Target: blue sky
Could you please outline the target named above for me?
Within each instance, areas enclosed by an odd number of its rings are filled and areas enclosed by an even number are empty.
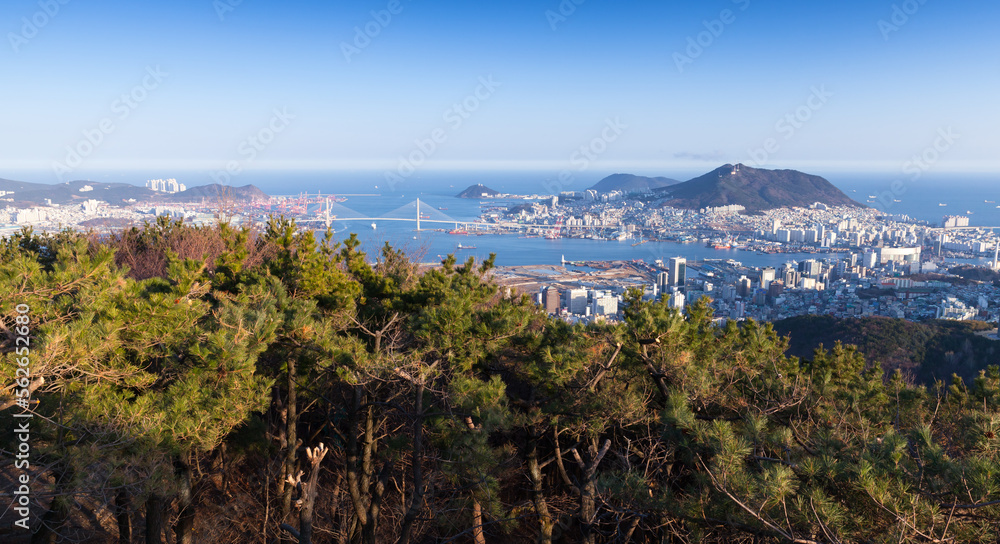
[[[0,171],[69,169],[68,178],[92,170],[156,168],[220,171],[230,163],[241,169],[398,169],[406,157],[422,158],[421,169],[575,169],[574,153],[586,145],[600,169],[656,173],[706,170],[725,162],[757,163],[763,167],[858,171],[902,171],[916,154],[927,156],[934,171],[1000,172],[1000,109],[994,104],[1000,90],[1000,34],[994,30],[1000,7],[996,2],[964,0],[803,2],[750,0],[684,2],[538,1],[439,1],[265,2],[261,0],[84,2],[79,0],[6,0],[0,24],[6,38],[0,52],[5,81],[0,96]],[[609,121],[623,128],[612,141],[599,142]],[[453,105],[475,105],[457,121]],[[357,28],[377,35],[356,42]],[[942,130],[954,136],[942,145]]]

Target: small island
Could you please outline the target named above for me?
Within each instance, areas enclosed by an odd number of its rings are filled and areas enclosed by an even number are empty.
[[[481,184],[476,184],[466,189],[457,195],[457,198],[471,199],[488,198],[495,198],[501,196],[501,193],[495,190],[489,188]]]

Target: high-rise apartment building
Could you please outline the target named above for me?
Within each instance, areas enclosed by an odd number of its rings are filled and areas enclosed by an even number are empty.
[[[683,288],[686,281],[686,259],[681,257],[674,257],[669,260],[670,280],[671,285]]]

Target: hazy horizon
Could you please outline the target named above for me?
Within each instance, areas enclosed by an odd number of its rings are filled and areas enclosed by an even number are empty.
[[[564,191],[583,191],[609,175],[623,173],[654,177],[661,176],[683,181],[698,177],[722,165],[722,163],[701,169],[674,170],[644,169],[611,169],[595,168],[582,172],[572,171],[568,183],[556,184],[562,171],[553,169],[537,170],[421,170],[402,182],[392,185],[384,183],[384,171],[376,169],[334,170],[294,170],[260,169],[246,171],[229,179],[225,184],[235,186],[254,185],[269,194],[297,194],[301,192],[348,193],[428,193],[444,195],[457,192],[471,185],[482,183],[494,189],[520,194],[530,193],[549,194]],[[821,176],[846,193],[862,202],[867,195],[851,194],[852,190],[874,192],[891,189],[893,182],[902,181],[906,187],[927,190],[947,186],[949,194],[959,188],[988,190],[997,186],[998,174],[975,172],[949,172],[936,170],[914,179],[894,169],[861,171],[805,170],[809,174]],[[147,179],[175,178],[189,188],[216,183],[211,170],[159,169],[90,171],[66,181],[90,181],[108,183],[127,183],[141,187]],[[0,178],[23,182],[53,184],[60,183],[46,170],[0,172]]]

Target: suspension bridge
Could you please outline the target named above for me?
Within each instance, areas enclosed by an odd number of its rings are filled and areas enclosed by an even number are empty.
[[[439,224],[454,224],[457,230],[460,225],[486,224],[475,221],[459,220],[451,217],[435,207],[423,203],[418,199],[379,216],[372,216],[353,210],[328,198],[315,213],[314,217],[328,225],[337,222],[360,221],[373,221],[373,226],[377,226],[377,222],[391,221],[400,222],[412,222],[416,224],[416,230],[420,231],[422,223]]]
[[[486,223],[479,220],[472,221],[453,218],[439,209],[417,199],[384,214],[376,216],[356,211],[336,202],[334,198],[330,197],[321,201],[305,205],[300,211],[304,212],[300,218],[306,221],[317,221],[329,226],[337,222],[372,222],[375,229],[379,221],[408,222],[414,223],[419,232],[424,224],[441,225],[454,225],[455,231],[511,230],[532,229],[546,229],[556,231],[563,229],[579,228],[594,229],[617,228],[617,225],[592,224],[588,225],[567,225],[560,222],[556,224],[531,224],[507,221]]]

